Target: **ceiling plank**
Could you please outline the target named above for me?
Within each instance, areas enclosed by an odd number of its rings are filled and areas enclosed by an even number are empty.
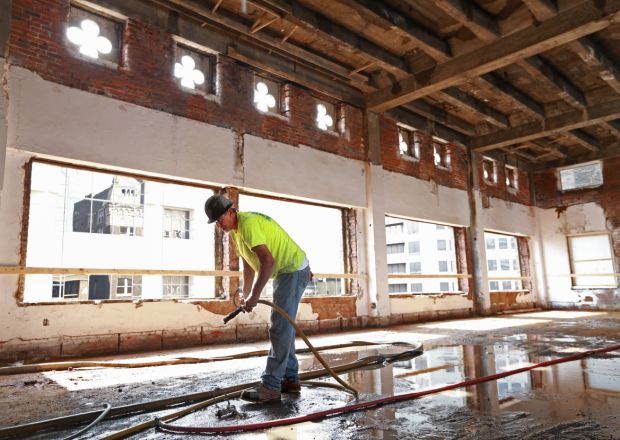
[[[461,119],[456,117],[444,110],[436,106],[430,104],[422,100],[417,100],[402,106],[402,107],[409,110],[454,129],[464,134],[473,135],[476,133],[474,126]]]
[[[574,130],[620,117],[620,98],[610,101],[546,119],[542,121],[538,121],[470,139],[470,146],[473,150],[481,152],[545,137],[567,131]]]
[[[486,41],[492,40],[502,36],[499,25],[493,16],[472,1],[454,0],[433,0],[434,4],[450,16],[459,22],[464,25],[480,38]]]
[[[279,2],[259,0],[248,0],[253,4],[257,5],[275,14],[281,14],[282,18],[334,44],[337,48],[369,58],[386,70],[391,71],[395,68],[405,72],[409,72],[407,64],[403,59],[391,53],[367,39],[330,20],[326,17],[297,2]],[[283,4],[280,8],[273,7],[274,3]]]
[[[560,13],[536,26],[530,27],[501,38],[485,46],[440,64],[434,68],[406,78],[394,86],[384,88],[368,96],[368,108],[374,111],[383,111],[406,102],[417,99],[446,88],[456,86],[466,82],[473,78],[513,63],[521,59],[536,55],[558,45],[561,45],[605,28],[620,16],[620,0],[612,0],[602,3],[597,0],[588,0],[572,8]]]

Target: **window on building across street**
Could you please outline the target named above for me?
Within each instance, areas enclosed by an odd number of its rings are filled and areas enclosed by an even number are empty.
[[[573,278],[573,286],[578,288],[583,287],[616,287],[617,283],[616,279],[613,275],[614,271],[614,267],[609,235],[605,233],[596,234],[573,236],[568,237],[572,274],[578,275]]]
[[[198,222],[190,233],[187,212],[203,212],[204,201],[213,193],[210,189],[158,181],[97,170],[80,169],[36,161],[32,163],[30,185],[30,202],[28,210],[27,265],[35,267],[101,269],[193,270],[215,269],[215,251],[214,226],[204,222]],[[133,274],[25,275],[23,302],[30,303],[61,300],[163,299],[162,277],[158,275]],[[215,296],[214,277],[192,276],[189,282],[193,287],[190,297],[210,298]],[[183,244],[167,239],[166,236],[183,238]],[[173,210],[167,207],[173,204],[178,207]]]
[[[181,87],[187,90],[196,90],[208,94],[213,93],[215,57],[209,54],[203,53],[185,46],[177,44],[175,48],[175,60],[173,74]]]
[[[486,183],[493,185],[497,184],[498,179],[497,166],[497,162],[494,160],[488,158],[484,158],[482,162],[483,174],[483,178]]]
[[[433,146],[434,162],[437,167],[448,169],[450,168],[451,158],[448,149],[447,144],[436,140],[433,140],[432,144]]]
[[[69,50],[79,57],[83,57],[90,60],[96,60],[115,64],[116,65],[120,63],[121,46],[122,42],[123,23],[115,19],[77,7],[71,5],[69,17],[65,33]]]
[[[518,177],[518,173],[517,168],[511,166],[505,165],[505,179],[506,187],[513,190],[517,190],[519,186]]]
[[[190,282],[188,276],[162,276],[162,297],[167,299],[170,298],[189,298]]]
[[[495,233],[485,232],[486,253],[488,272],[489,277],[492,278],[489,282],[489,288],[491,291],[518,290],[522,290],[522,284],[520,280],[507,279],[503,280],[499,277],[513,278],[521,276],[521,269],[519,263],[519,254],[516,237]]]
[[[190,210],[164,208],[164,221],[163,234],[164,238],[185,239],[190,239]]]
[[[394,223],[396,224],[392,224],[386,225],[386,236],[389,237],[395,237],[402,234],[404,229],[403,228],[403,223]]]
[[[280,101],[280,93],[281,85],[278,83],[256,75],[254,85],[254,104],[259,111],[264,112],[279,113],[281,112]]]
[[[410,279],[398,278],[398,273],[419,274],[423,276],[425,272],[434,275],[438,273],[446,274],[446,278],[421,278],[414,283],[406,284],[411,287],[410,293],[421,294],[430,294],[440,292],[443,285],[440,283],[448,283],[449,291],[454,291],[458,283],[455,283],[456,279],[448,276],[457,272],[454,229],[449,226],[432,223],[420,222],[391,217],[386,217],[385,221],[387,230],[394,229],[396,225],[403,225],[403,229],[398,229],[397,235],[386,231],[386,249],[388,264],[388,285],[408,283]],[[401,268],[404,262],[406,272],[393,272],[394,268]]]
[[[389,293],[406,293],[407,291],[407,284],[390,284],[389,287]]]
[[[440,291],[445,292],[450,290],[450,283],[448,282],[441,282],[440,285]]]
[[[310,263],[312,271],[316,274],[321,273],[336,274],[345,272],[343,234],[343,213],[341,209],[296,202],[280,200],[244,194],[240,194],[239,199],[239,210],[245,212],[257,212],[268,216],[278,223],[305,252]],[[339,278],[315,278],[308,284],[304,296],[333,295],[345,295],[345,282]],[[273,283],[269,281],[265,290],[265,295],[270,296],[273,291]],[[404,243],[401,248],[404,252]]]
[[[417,222],[411,221],[406,220],[405,222],[407,227],[407,233],[410,234],[414,234],[419,232],[419,226]]]
[[[411,286],[411,292],[414,293],[421,293],[423,288],[423,284],[421,283],[412,283]]]
[[[603,183],[603,178],[601,162],[590,162],[592,163],[582,164],[565,168],[559,169],[559,173],[560,189],[565,191],[583,188],[591,188],[601,186]]]
[[[398,243],[394,244],[388,244],[387,247],[387,253],[390,254],[399,254],[404,253],[404,243]]]
[[[398,263],[394,264],[388,264],[388,273],[392,274],[395,273],[405,273],[406,271],[406,263]]]
[[[415,159],[419,159],[420,152],[421,136],[419,131],[407,129],[403,127],[398,127],[398,131],[399,141],[398,150],[401,156],[403,156]]]
[[[322,101],[318,101],[316,105],[316,115],[315,119],[318,128],[325,131],[336,131],[336,122],[337,122],[335,106],[330,103]]]

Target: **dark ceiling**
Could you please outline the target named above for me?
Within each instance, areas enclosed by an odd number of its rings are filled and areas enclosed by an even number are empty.
[[[232,35],[244,45],[228,45],[226,54],[243,62],[355,105],[362,106],[482,153],[518,162],[531,170],[620,155],[620,0],[302,0],[149,0],[153,4]]]

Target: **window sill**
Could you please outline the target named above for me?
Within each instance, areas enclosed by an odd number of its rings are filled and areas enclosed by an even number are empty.
[[[389,293],[389,297],[405,298],[409,298],[421,296],[427,297],[446,296],[460,296],[465,297],[468,295],[466,292],[458,291],[447,291],[445,292],[431,292],[409,293]]]
[[[619,285],[609,285],[607,286],[572,286],[571,289],[579,291],[580,290],[599,290],[603,289],[606,290],[610,290],[617,289]]]
[[[414,162],[412,163],[419,162],[419,158],[413,156],[400,153],[398,155],[399,159],[409,162]]]

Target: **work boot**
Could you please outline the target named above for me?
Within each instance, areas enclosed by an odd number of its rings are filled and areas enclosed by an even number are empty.
[[[282,380],[281,387],[281,392],[284,393],[290,393],[299,394],[301,391],[301,385],[299,381],[290,381],[286,378]]]
[[[265,403],[269,402],[280,401],[281,397],[281,392],[270,389],[261,384],[254,388],[242,391],[240,398],[246,401],[257,403]]]

